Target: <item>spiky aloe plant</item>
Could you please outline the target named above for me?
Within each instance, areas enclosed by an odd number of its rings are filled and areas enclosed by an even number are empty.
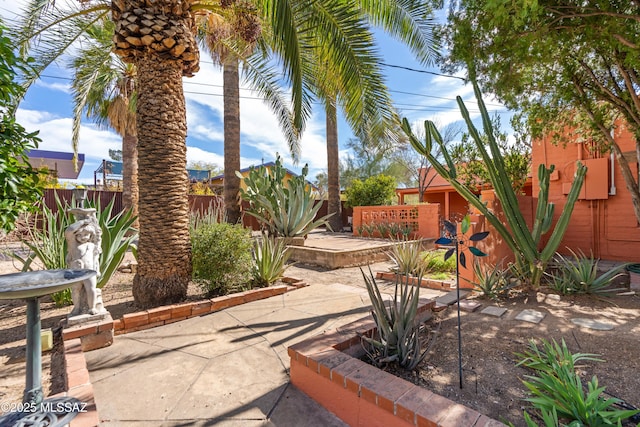
[[[519,271],[526,272],[532,286],[537,288],[548,263],[554,255],[564,235],[584,180],[587,168],[582,162],[577,162],[575,177],[564,208],[548,240],[541,250],[541,237],[551,229],[554,210],[554,204],[548,202],[550,176],[554,169],[553,164],[548,168],[542,164],[538,167],[538,176],[540,183],[536,213],[532,231],[528,227],[520,210],[516,194],[505,171],[504,159],[494,136],[493,128],[477,82],[472,81],[488,144],[489,152],[477,129],[472,122],[468,111],[461,97],[457,97],[458,104],[469,131],[487,169],[491,183],[504,211],[506,225],[467,187],[457,179],[456,166],[435,125],[430,121],[425,121],[425,141],[421,141],[415,136],[407,119],[404,117],[402,126],[415,150],[427,158],[434,168],[461,196],[481,213],[495,229],[512,251]],[[434,141],[440,146],[446,166],[433,156],[431,151]]]
[[[263,287],[268,286],[283,277],[285,271],[288,266],[286,264],[290,257],[291,253],[286,244],[285,240],[264,234],[261,238],[254,241],[252,251],[254,263],[252,270],[254,286]]]
[[[372,337],[362,336],[363,341],[368,344],[368,354],[374,363],[381,364],[396,362],[402,367],[410,370],[415,368],[424,358],[426,354],[426,350],[421,353],[420,324],[416,320],[418,308],[420,285],[409,285],[409,278],[412,273],[418,277],[418,283],[422,280],[423,272],[422,268],[412,271],[414,262],[405,262],[400,268],[396,277],[394,297],[390,303],[386,303],[379,289],[374,276],[370,269],[368,275],[361,269],[372,305],[372,314],[377,327],[377,334]],[[420,242],[404,242],[405,250],[413,260],[420,261]]]

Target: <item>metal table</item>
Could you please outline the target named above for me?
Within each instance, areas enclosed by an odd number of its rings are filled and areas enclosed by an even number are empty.
[[[42,408],[48,409],[62,407],[74,407],[74,405],[58,405],[60,398],[55,400],[55,406],[50,402],[43,404],[43,396],[41,380],[42,369],[41,330],[39,299],[44,296],[69,288],[73,285],[95,276],[96,272],[92,270],[80,270],[62,269],[58,270],[49,270],[22,272],[4,275],[0,275],[0,300],[17,299],[25,299],[27,304],[26,361],[26,384],[22,406],[26,412],[22,412],[22,419],[26,416],[40,418],[45,425],[51,425],[51,414],[43,413],[37,414],[38,410]],[[15,419],[19,414],[14,413],[0,417],[0,424],[6,423],[13,414],[14,425],[39,425],[25,419],[26,424]],[[72,399],[65,402],[77,404],[77,399]],[[54,419],[57,414],[53,414]]]

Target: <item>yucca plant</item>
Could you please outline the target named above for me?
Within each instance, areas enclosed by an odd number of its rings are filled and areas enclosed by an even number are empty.
[[[553,285],[557,285],[560,280],[563,283],[560,289],[565,291],[562,293],[607,294],[622,290],[622,288],[614,289],[609,287],[612,281],[623,274],[627,264],[622,264],[614,267],[602,274],[598,275],[598,270],[599,260],[591,256],[586,256],[581,250],[577,253],[571,250],[572,258],[557,254],[556,257],[560,271],[559,277],[555,277],[552,281]]]
[[[393,245],[388,253],[389,258],[395,263],[394,271],[399,274],[404,274],[413,275],[424,274],[425,266],[422,256],[422,243],[421,239],[416,241],[403,241],[397,242]]]
[[[587,384],[586,392],[575,367],[576,363],[582,361],[603,361],[594,354],[584,353],[572,354],[568,349],[564,340],[559,344],[553,339],[551,343],[542,339],[542,349],[538,348],[534,340],[529,342],[529,350],[522,354],[515,354],[523,359],[518,364],[534,370],[536,375],[526,376],[527,380],[522,381],[533,396],[526,399],[544,414],[556,412],[558,417],[569,421],[568,425],[602,426],[619,424],[624,420],[640,412],[636,410],[623,410],[615,409],[615,405],[620,403],[620,399],[603,397],[604,387],[599,387],[597,377],[593,376]]]
[[[518,282],[510,280],[510,274],[508,269],[505,270],[500,264],[490,265],[492,264],[482,264],[476,260],[474,263],[474,270],[477,283],[474,283],[474,289],[480,292],[485,296],[491,299],[497,299],[504,295],[509,290],[517,286]]]
[[[226,212],[224,208],[224,203],[218,199],[214,199],[203,213],[199,210],[191,211],[189,218],[189,222],[190,234],[197,228],[203,225],[224,222],[226,221]]]
[[[268,286],[283,277],[284,273],[287,268],[287,263],[291,254],[283,239],[263,234],[261,238],[254,241],[253,246],[253,257],[254,263],[252,272],[254,285],[260,287]]]
[[[393,299],[388,305],[381,294],[371,269],[367,274],[361,269],[372,305],[372,314],[377,327],[377,332],[373,337],[362,336],[363,343],[372,362],[378,365],[389,363],[395,363],[406,369],[412,370],[426,357],[426,350],[421,353],[421,341],[420,337],[421,327],[416,321],[420,287],[410,285],[408,271],[396,276],[395,290]],[[418,280],[423,278],[419,271]]]

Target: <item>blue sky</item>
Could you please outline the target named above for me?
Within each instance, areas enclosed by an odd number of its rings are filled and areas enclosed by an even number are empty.
[[[283,156],[286,167],[298,172],[306,162],[310,167],[310,178],[327,167],[324,116],[320,104],[310,119],[301,142],[301,162],[293,166],[276,120],[266,104],[254,93],[241,82],[241,166],[245,167],[274,160],[277,151]],[[440,126],[459,121],[461,117],[455,101],[455,96],[462,96],[473,116],[476,110],[471,87],[456,79],[415,72],[395,67],[384,67],[386,82],[395,104],[411,123],[420,124],[426,119],[433,120]],[[187,145],[187,161],[203,161],[223,166],[222,101],[222,72],[202,54],[201,68],[194,78],[184,78],[188,130]],[[31,87],[17,113],[17,119],[28,130],[40,130],[41,143],[38,149],[71,152],[72,101],[69,88],[71,72],[64,67],[63,61],[46,70],[43,78]],[[85,153],[85,163],[79,177],[80,182],[93,183],[93,173],[103,159],[108,159],[108,150],[121,148],[121,138],[112,131],[100,129],[86,119],[81,126],[79,152]],[[427,68],[416,62],[407,48],[377,32],[377,37],[384,63],[397,66],[439,72],[434,68]],[[6,22],[13,19],[24,0],[0,0],[0,14]],[[354,135],[341,118],[338,133],[342,158],[347,156],[346,142]],[[491,111],[507,111],[493,101],[486,99]],[[507,125],[507,117],[501,113],[503,125]]]

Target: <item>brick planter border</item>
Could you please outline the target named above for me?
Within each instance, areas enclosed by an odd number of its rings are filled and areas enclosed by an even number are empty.
[[[445,280],[440,280],[425,278],[423,276],[420,286],[424,288],[427,288],[447,291],[455,289],[455,283]],[[380,279],[392,281],[395,281],[397,277],[397,273],[389,272],[376,272],[376,279]],[[410,277],[408,282],[412,285],[417,285],[419,280],[415,277]]]
[[[307,339],[288,348],[291,381],[294,385],[351,426],[386,427],[390,426],[467,427],[497,427],[503,424],[462,405],[454,402],[368,364],[355,357],[361,351],[359,334],[372,335],[375,331],[375,322],[364,318],[334,332]],[[422,303],[419,312],[429,311],[435,302]]]
[[[79,325],[64,329],[62,333],[65,373],[65,391],[50,397],[60,397],[65,396],[74,397],[86,404],[85,412],[78,413],[74,419],[69,423],[69,427],[94,427],[99,425],[99,417],[89,373],[83,351],[82,339],[110,331],[118,335],[159,326],[218,311],[230,307],[253,301],[283,294],[308,285],[304,281],[286,277],[282,279],[284,285],[256,289],[207,300],[184,303],[151,309],[136,313],[125,314],[122,319],[110,321],[104,321],[87,325]]]

